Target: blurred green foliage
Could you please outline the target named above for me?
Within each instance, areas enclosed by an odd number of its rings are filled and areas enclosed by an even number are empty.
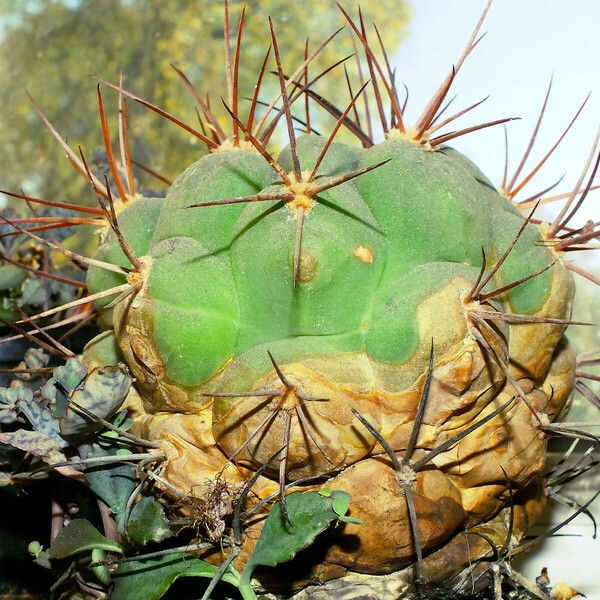
[[[216,112],[221,114],[220,97],[227,95],[224,75],[223,0],[186,1],[181,0],[0,0],[0,102],[4,109],[0,115],[0,134],[4,159],[0,161],[0,188],[16,191],[22,186],[27,192],[50,198],[94,202],[92,192],[71,168],[57,144],[36,115],[23,90],[27,89],[75,150],[80,144],[89,159],[102,144],[94,82],[88,75],[93,72],[117,83],[120,69],[124,70],[126,88],[197,126],[193,100],[169,65],[173,63],[183,69],[200,92],[209,93]],[[266,16],[272,14],[285,67],[290,70],[302,62],[306,35],[312,49],[345,22],[333,1],[311,0],[296,2],[280,0],[262,0],[248,4],[240,70],[240,96],[251,96],[259,67],[270,40]],[[146,109],[130,105],[132,157],[172,178],[206,151],[201,142]],[[405,34],[409,14],[406,0],[383,0],[365,4],[365,24],[385,23],[384,40],[389,53],[394,51]],[[309,69],[312,75],[353,52],[349,31],[341,32]],[[339,102],[346,103],[347,95],[343,69],[339,66],[322,81],[318,90],[332,93]],[[116,137],[117,94],[105,91],[105,105],[112,131]],[[243,2],[232,0],[230,5],[232,49]],[[268,73],[262,99],[270,100],[278,82]],[[146,177],[146,184],[159,189],[161,184]],[[242,101],[240,106],[244,112],[250,103]],[[356,69],[353,59],[348,65],[352,72]]]

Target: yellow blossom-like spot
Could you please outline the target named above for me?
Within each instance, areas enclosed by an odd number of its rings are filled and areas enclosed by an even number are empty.
[[[133,286],[137,285],[142,281],[142,277],[141,274],[136,271],[130,271],[127,275],[126,280],[127,278],[127,283],[128,283]]]
[[[353,249],[353,253],[356,258],[362,262],[366,264],[372,264],[374,260],[374,255],[371,249],[362,245],[360,245]]]

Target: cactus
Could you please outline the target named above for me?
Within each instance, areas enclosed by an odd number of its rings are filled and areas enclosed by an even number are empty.
[[[87,345],[82,358],[89,369],[125,361],[137,382],[128,399],[135,434],[156,444],[164,459],[160,478],[168,495],[205,499],[218,480],[238,489],[250,480],[254,495],[239,510],[279,495],[282,520],[294,526],[286,501],[288,487],[314,493],[326,482],[328,493],[352,495],[346,522],[316,539],[317,559],[297,558],[295,574],[257,570],[254,575],[267,590],[300,589],[313,582],[367,574],[382,585],[380,597],[392,597],[415,580],[427,585],[455,585],[460,575],[490,556],[490,546],[503,560],[511,556],[544,504],[547,439],[556,434],[596,441],[592,435],[555,423],[566,413],[575,381],[575,355],[563,333],[570,320],[575,283],[564,252],[597,237],[597,229],[578,231],[567,228],[572,200],[586,197],[596,171],[580,189],[595,154],[598,139],[568,205],[551,224],[539,223],[534,202],[517,203],[520,170],[497,189],[470,160],[445,144],[460,135],[508,121],[503,119],[443,135],[437,131],[466,111],[438,123],[443,104],[457,71],[475,46],[485,11],[462,56],[413,127],[408,127],[393,79],[367,40],[365,30],[341,9],[365,54],[385,140],[377,142],[350,116],[369,85],[363,84],[344,109],[339,109],[298,80],[312,57],[289,77],[283,71],[273,24],[269,23],[283,109],[255,124],[256,101],[246,122],[238,115],[236,77],[243,17],[233,70],[227,45],[231,136],[226,135],[211,110],[198,100],[215,136],[207,136],[116,84],[120,102],[129,97],[181,125],[205,142],[210,151],[178,176],[163,199],[136,195],[126,150],[123,157],[125,178],[113,154],[100,89],[98,95],[103,133],[114,186],[91,173],[83,155],[69,155],[100,197],[104,229],[100,248],[88,262],[87,297],[70,305],[94,301],[106,331]],[[329,136],[295,133],[290,105],[305,94],[337,119]],[[230,558],[238,569],[256,561],[255,546],[268,511],[263,506],[256,521],[235,532],[238,553]],[[267,143],[279,121],[284,122],[290,143],[275,156]],[[340,129],[348,129],[358,143],[340,140]],[[387,95],[393,118],[382,100]],[[210,560],[221,560],[218,547]]]

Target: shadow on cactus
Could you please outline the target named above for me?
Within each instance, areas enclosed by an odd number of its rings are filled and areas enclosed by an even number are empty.
[[[546,537],[523,541],[548,496],[559,499],[563,483],[598,464],[592,453],[599,440],[582,426],[562,424],[576,380],[576,358],[563,334],[567,325],[590,326],[570,319],[575,284],[572,273],[595,278],[567,260],[567,251],[592,249],[600,233],[596,223],[577,229],[570,221],[592,188],[598,164],[598,134],[573,192],[550,197],[546,190],[522,200],[517,197],[558,145],[585,104],[541,162],[523,174],[550,94],[517,170],[496,188],[472,162],[445,144],[457,137],[510,121],[505,118],[443,133],[478,103],[447,117],[449,89],[477,42],[489,2],[461,56],[412,127],[406,123],[407,96],[400,98],[388,60],[377,29],[372,32],[340,6],[341,15],[356,41],[359,82],[347,78],[350,101],[342,108],[315,92],[315,83],[339,63],[311,77],[308,67],[337,32],[311,51],[293,73],[284,72],[273,23],[268,19],[272,44],[259,73],[248,111],[241,111],[238,78],[245,12],[241,14],[233,53],[230,48],[228,7],[225,3],[227,101],[222,102],[232,132],[224,131],[222,117],[178,70],[198,104],[201,131],[118,85],[97,77],[99,111],[111,179],[92,173],[82,150],[71,149],[35,103],[36,110],[97,195],[100,209],[82,209],[100,226],[101,245],[93,257],[80,256],[4,217],[13,230],[87,266],[87,292],[79,299],[21,320],[20,328],[57,313],[68,316],[93,302],[104,331],[87,345],[78,363],[73,357],[42,388],[13,386],[2,393],[4,422],[25,418],[30,426],[1,433],[3,441],[48,464],[9,475],[18,483],[54,469],[85,482],[98,497],[104,535],[87,519],[74,519],[57,532],[50,549],[31,547],[38,562],[67,569],[58,585],[75,585],[86,594],[119,598],[160,598],[178,578],[199,577],[211,580],[201,598],[209,598],[219,580],[251,599],[259,592],[299,598],[363,597],[367,591],[384,600],[414,593],[429,597],[469,595],[475,585],[496,599],[510,589],[542,597],[551,591],[547,580],[530,583],[512,569],[511,558]],[[144,105],[203,141],[210,152],[178,176],[163,199],[136,194],[128,138],[128,100]],[[589,448],[581,462],[546,471],[546,446],[551,436],[570,437]],[[101,86],[118,91],[120,154],[113,151]],[[280,91],[271,102],[260,101],[260,89],[271,59]],[[314,132],[316,107],[336,120],[327,137]],[[536,215],[539,204],[563,201],[555,220],[547,224]],[[377,142],[371,118],[360,117],[357,107],[364,102],[386,135]],[[290,143],[276,155],[269,142],[280,127]],[[337,137],[343,128],[356,140],[354,144]]]

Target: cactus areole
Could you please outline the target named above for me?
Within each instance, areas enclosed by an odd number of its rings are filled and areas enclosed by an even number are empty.
[[[248,505],[302,479],[294,489],[318,489],[322,485],[351,493],[350,515],[363,522],[339,524],[318,538],[314,555],[296,557],[294,570],[283,576],[273,569],[255,573],[266,589],[297,588],[334,579],[370,576],[396,582],[389,598],[417,575],[429,584],[450,580],[468,566],[521,538],[542,507],[547,425],[563,413],[574,382],[574,356],[562,334],[571,311],[574,283],[559,254],[544,243],[546,233],[491,183],[471,161],[446,145],[430,143],[423,134],[436,112],[416,132],[397,126],[380,143],[351,145],[310,132],[298,137],[275,158],[244,128],[245,141],[223,142],[180,174],[163,198],[134,197],[118,214],[119,229],[136,264],[125,254],[123,240],[108,229],[95,259],[126,268],[127,275],[91,266],[86,283],[93,294],[130,284],[130,293],[96,302],[108,330],[86,348],[90,362],[113,344],[135,376],[136,397],[130,402],[138,430],[166,453],[163,478],[178,491],[200,497],[216,477],[240,487],[271,460],[257,479]],[[263,522],[249,524],[238,561],[243,566]]]

